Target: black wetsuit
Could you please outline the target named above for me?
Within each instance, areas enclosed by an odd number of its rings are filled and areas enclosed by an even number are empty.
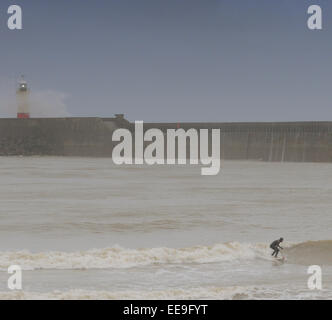
[[[282,249],[282,247],[280,247],[280,243],[283,241],[277,240],[276,240],[272,242],[270,246],[270,248],[274,250],[272,254],[272,256],[276,255],[274,256],[277,257],[279,252],[279,249]]]

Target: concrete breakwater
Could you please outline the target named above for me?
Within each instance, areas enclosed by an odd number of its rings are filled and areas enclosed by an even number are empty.
[[[144,123],[144,129],[157,128],[165,132],[169,129],[220,129],[221,159],[276,161],[311,162],[332,162],[332,122],[286,122],[284,123]],[[134,132],[134,124],[129,122],[121,114],[113,118],[59,118],[37,119],[0,119],[0,156],[27,155],[87,156],[111,157],[113,148],[118,142],[112,142],[112,133],[119,128],[126,128]]]

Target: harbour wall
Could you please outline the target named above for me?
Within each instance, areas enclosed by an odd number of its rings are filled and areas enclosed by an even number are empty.
[[[220,150],[222,159],[235,160],[247,160],[303,162],[332,162],[332,122],[261,122],[257,123],[153,123],[148,123],[144,124],[144,128],[158,128],[164,131],[168,129],[181,128],[187,130],[191,128],[200,129],[220,129]]]
[[[289,161],[296,162],[332,162],[332,122],[301,122],[269,123],[144,123],[144,129],[157,128],[166,133],[167,129],[182,129],[187,130],[191,128],[198,129],[220,129],[221,149],[221,158],[231,160]],[[127,128],[134,133],[135,129],[134,124],[129,122],[120,114],[113,118],[60,118],[38,119],[0,119],[0,156],[35,155],[76,156],[111,157],[113,148],[119,142],[112,142],[112,133],[119,128]]]

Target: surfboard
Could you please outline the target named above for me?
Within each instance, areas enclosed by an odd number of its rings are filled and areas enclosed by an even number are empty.
[[[281,262],[285,262],[286,260],[287,259],[283,256],[277,258],[274,260]]]

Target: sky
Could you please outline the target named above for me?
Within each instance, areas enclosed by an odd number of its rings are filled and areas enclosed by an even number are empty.
[[[112,0],[0,0],[0,115],[5,116],[14,112],[11,97],[15,90],[16,79],[23,73],[39,105],[39,111],[45,116],[53,107],[53,115],[112,117],[116,113],[124,113],[127,119],[159,122],[210,121],[230,122],[239,121],[332,121],[332,0],[113,0]],[[323,31],[314,31],[307,29],[307,10],[310,4],[322,5],[323,13]],[[15,3],[23,8],[23,30],[11,31],[7,28],[8,6]]]

